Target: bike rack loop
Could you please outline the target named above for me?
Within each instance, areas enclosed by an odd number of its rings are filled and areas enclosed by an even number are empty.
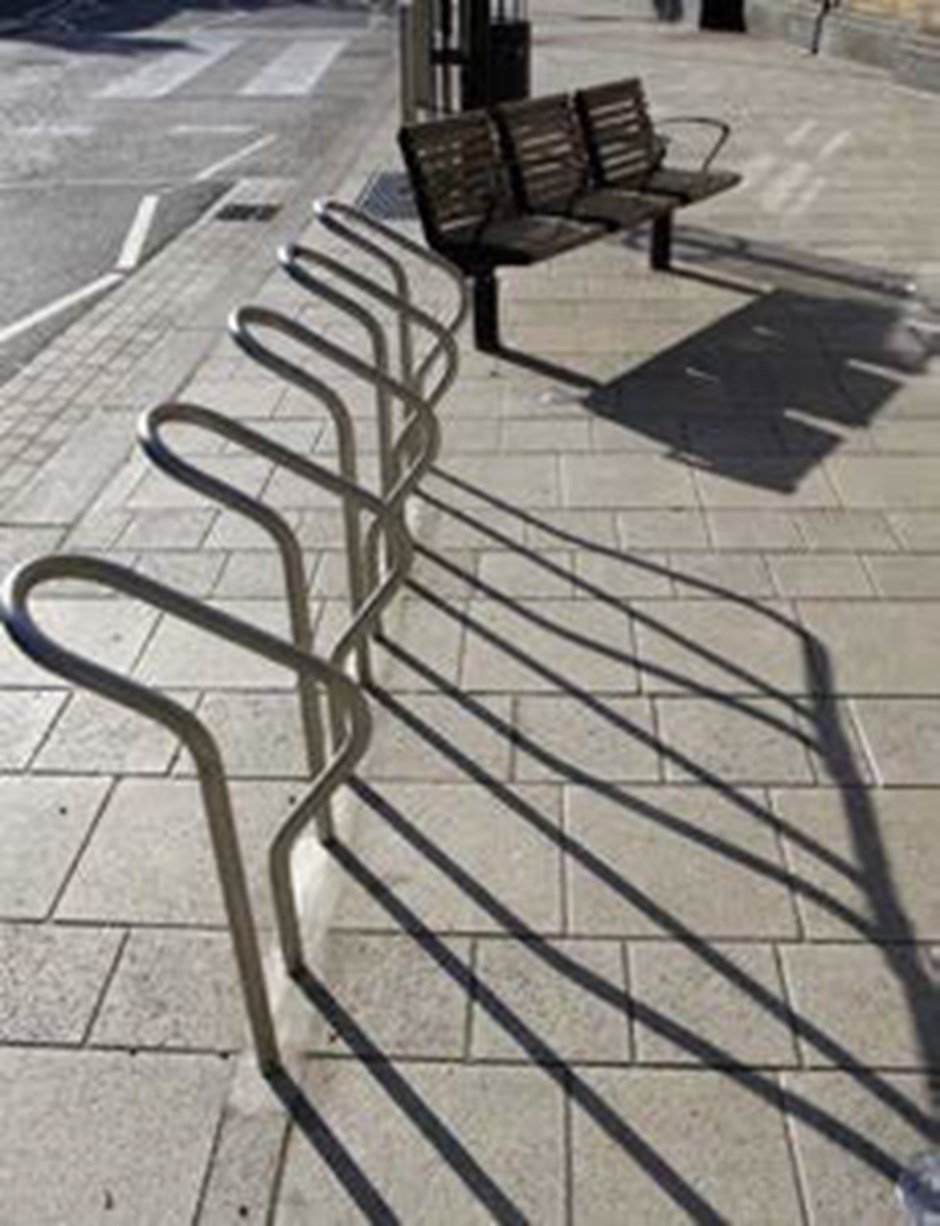
[[[389,251],[389,247],[405,253],[446,277],[455,289],[457,301],[453,315],[443,323],[451,334],[455,335],[470,313],[470,296],[464,276],[454,265],[397,230],[380,222],[362,211],[336,199],[320,199],[314,202],[314,215],[327,231],[337,236],[382,264],[391,275],[399,299],[406,304],[411,302],[411,285],[405,265]],[[399,340],[404,382],[411,383],[413,375],[413,349],[409,322],[399,315]],[[366,230],[372,237],[363,236],[358,229]]]
[[[278,256],[282,268],[293,281],[304,289],[346,310],[353,301],[308,271],[307,265],[319,266],[396,313],[411,337],[412,324],[417,324],[431,334],[435,341],[415,374],[411,357],[401,353],[401,383],[435,407],[455,377],[459,364],[459,353],[453,333],[449,327],[372,279],[344,265],[334,257],[291,242],[279,249]],[[397,473],[393,424],[389,395],[379,393],[379,446],[383,491],[390,489]],[[443,358],[446,376],[430,394],[425,392],[425,380],[438,358]],[[387,374],[388,348],[387,343],[373,346],[373,351],[383,362],[381,369]],[[372,323],[378,325],[373,315]]]
[[[197,716],[168,696],[75,653],[55,642],[36,624],[29,607],[29,595],[42,584],[63,579],[82,580],[108,587],[152,606],[324,685],[342,735],[303,799],[289,815],[270,848],[269,869],[278,933],[288,970],[296,975],[303,962],[302,940],[290,872],[291,853],[304,827],[352,772],[367,748],[371,730],[370,711],[358,687],[341,669],[261,629],[115,563],[81,555],[53,555],[18,565],[7,577],[0,595],[0,615],[12,640],[36,663],[69,681],[96,692],[165,726],[185,744],[195,763],[218,876],[258,1062],[266,1077],[282,1067],[252,908],[222,758],[214,738]]]
[[[368,532],[379,539],[384,532],[391,543],[392,564],[382,581],[372,586],[332,650],[332,665],[341,669],[351,653],[360,649],[383,611],[408,575],[413,557],[413,544],[400,512],[400,504],[414,483],[411,471],[400,480],[387,501],[311,459],[301,455],[239,421],[202,406],[186,403],[168,403],[145,412],[139,421],[138,436],[148,457],[167,475],[250,518],[273,537],[283,561],[294,646],[300,651],[311,651],[312,641],[302,550],[294,530],[277,511],[195,465],[172,450],[162,436],[163,427],[175,422],[202,429],[224,438],[339,496],[345,505],[365,509],[375,516]],[[300,677],[302,715],[312,771],[322,762],[322,730],[315,687]],[[436,448],[436,424],[426,408],[421,410],[427,438],[419,460],[422,471],[431,461]],[[322,830],[330,831],[329,816],[323,815]],[[342,730],[332,727],[334,741]]]
[[[230,322],[230,330],[240,347],[267,368],[299,387],[318,393],[326,384],[258,339],[256,331],[267,328],[323,355],[372,386],[381,385],[410,410],[410,416],[395,445],[397,452],[409,462],[408,470],[397,481],[385,504],[402,518],[405,499],[433,462],[439,449],[439,428],[432,410],[456,377],[456,364],[443,372],[429,398],[420,397],[408,387],[302,324],[272,309],[256,306],[245,306],[234,312]],[[358,585],[351,593],[354,613],[360,607],[365,596],[360,580],[364,571],[368,571],[373,588],[378,580],[374,564],[377,556],[378,526],[374,521],[367,536],[364,565],[357,558],[349,560],[350,580]],[[347,532],[347,548],[359,549],[358,518],[351,533]],[[408,457],[408,449],[416,435],[425,441],[416,458]],[[348,648],[348,632],[341,644],[344,653]],[[340,455],[340,469],[344,476],[344,456]],[[333,391],[331,400],[341,405],[339,398]],[[368,673],[360,673],[360,679],[368,680]],[[347,525],[353,518],[347,510]]]

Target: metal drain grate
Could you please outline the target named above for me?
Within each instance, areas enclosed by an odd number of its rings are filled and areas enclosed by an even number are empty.
[[[228,222],[267,222],[273,219],[282,208],[281,204],[236,202],[225,206],[215,214],[214,220]]]
[[[380,171],[372,174],[356,201],[356,205],[368,214],[380,220],[393,221],[407,221],[416,220],[418,216],[416,206],[407,175],[398,171]]]

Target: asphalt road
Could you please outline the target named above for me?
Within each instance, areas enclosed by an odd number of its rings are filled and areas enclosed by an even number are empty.
[[[318,128],[335,120],[344,102],[323,88],[324,72],[369,20],[367,11],[347,4],[175,3],[171,0],[74,0],[49,13],[30,28],[0,38],[0,381],[8,377],[55,332],[90,305],[117,268],[126,276],[197,217],[235,180],[253,176],[291,176],[316,144]]]

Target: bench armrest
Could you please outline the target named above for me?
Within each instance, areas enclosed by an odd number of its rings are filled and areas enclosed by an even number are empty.
[[[659,133],[661,128],[672,125],[690,125],[715,128],[718,134],[713,145],[704,158],[699,169],[703,173],[707,171],[730,136],[731,130],[730,125],[723,121],[711,117],[689,116],[677,116],[658,121],[655,126],[657,149],[657,168],[661,166],[666,156],[669,140],[669,136],[661,137]]]

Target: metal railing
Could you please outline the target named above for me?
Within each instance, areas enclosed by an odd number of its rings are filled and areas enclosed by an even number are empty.
[[[182,741],[194,760],[247,1013],[259,1064],[266,1075],[282,1067],[252,907],[222,757],[215,739],[197,716],[168,696],[75,653],[50,638],[33,619],[29,596],[44,583],[76,579],[119,591],[290,670],[307,684],[324,686],[331,711],[331,725],[340,733],[314,776],[306,796],[287,817],[269,851],[269,869],[278,934],[288,970],[296,973],[303,964],[302,940],[291,874],[291,858],[299,836],[312,820],[320,821],[330,795],[351,773],[367,747],[371,726],[370,712],[359,687],[336,666],[261,629],[158,582],[104,559],[75,555],[57,555],[22,563],[7,577],[0,595],[0,615],[12,639],[28,657],[44,668],[163,725]],[[329,838],[332,832],[320,826],[320,838]]]

